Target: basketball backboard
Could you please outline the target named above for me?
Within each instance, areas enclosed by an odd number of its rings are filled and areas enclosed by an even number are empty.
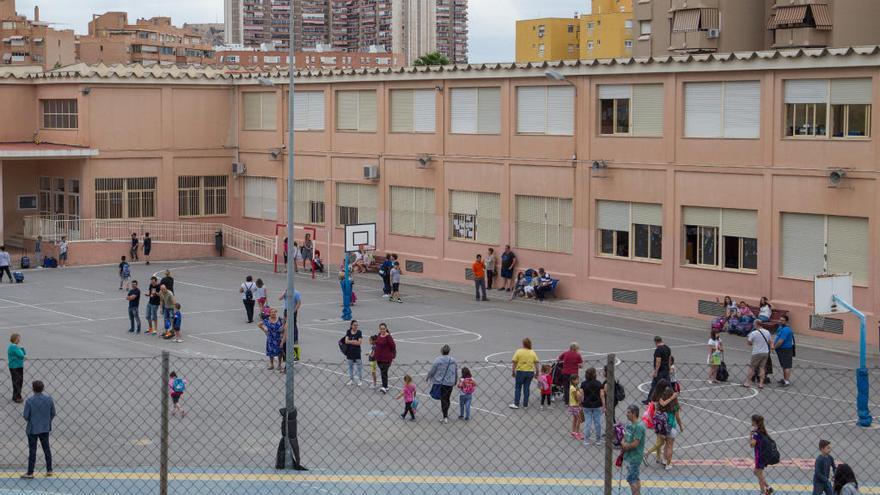
[[[358,251],[359,246],[365,246],[371,249],[375,249],[376,245],[376,223],[369,223],[367,224],[361,224],[345,225],[345,252],[349,253]]]
[[[814,313],[818,315],[843,314],[850,311],[832,300],[835,295],[853,305],[852,275],[848,273],[844,274],[837,274],[817,275],[814,279]]]

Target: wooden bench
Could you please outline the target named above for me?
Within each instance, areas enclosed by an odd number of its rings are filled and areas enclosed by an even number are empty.
[[[781,322],[781,318],[784,316],[788,317],[790,311],[786,310],[777,309],[773,308],[771,314],[770,321],[763,324],[766,329],[772,332],[776,330],[780,326]],[[755,315],[759,315],[759,307],[749,305],[750,308]]]

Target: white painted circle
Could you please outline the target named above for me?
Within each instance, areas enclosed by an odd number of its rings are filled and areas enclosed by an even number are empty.
[[[749,393],[743,397],[723,398],[701,398],[686,396],[689,391],[687,388],[681,388],[684,395],[680,396],[682,400],[704,402],[723,402],[745,400],[754,398],[760,393],[755,387],[748,387]],[[739,384],[717,384],[713,386],[708,384],[708,380],[702,379],[681,379],[677,382],[695,382],[704,384],[707,390],[710,388],[722,388],[726,387],[730,388],[734,387],[741,388]],[[651,381],[639,385],[637,389],[643,393],[647,393],[650,389]],[[702,391],[698,387],[697,392]]]
[[[393,333],[396,342],[415,344],[431,345],[454,344],[461,344],[478,342],[482,339],[482,335],[478,333],[465,330],[457,330],[441,328],[429,328],[431,329],[397,331]],[[417,334],[416,336],[400,338],[400,335],[406,335],[408,334]]]
[[[500,355],[509,354],[512,358],[513,352],[509,351],[501,351],[486,355],[483,360],[488,363],[491,363],[492,358]],[[587,351],[581,351],[580,353],[585,359],[593,357],[600,357],[607,356],[607,354],[595,353]],[[546,352],[553,353],[561,353],[566,351],[569,349],[532,349],[537,353]],[[539,358],[541,362],[555,362],[555,358],[559,354],[554,354],[554,357],[547,359],[541,359],[539,354]],[[620,365],[622,362],[618,356],[615,361],[615,365]]]

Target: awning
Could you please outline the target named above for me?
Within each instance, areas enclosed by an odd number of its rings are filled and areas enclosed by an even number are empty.
[[[799,24],[805,22],[806,12],[808,6],[804,5],[793,6],[777,7],[774,21],[770,27],[772,30],[784,25]]]
[[[82,147],[48,143],[42,143],[38,144],[25,142],[27,143],[0,143],[0,160],[43,159],[66,159],[85,158],[98,156],[99,152],[97,149],[93,149]]]
[[[776,18],[775,14],[774,14],[769,17],[767,28],[770,29],[774,29],[775,27],[775,18]]]
[[[828,31],[832,29],[832,21],[830,9],[828,5],[820,4],[815,4],[810,6],[815,22],[817,30]]]
[[[4,43],[8,43],[10,40],[10,38],[6,37],[8,38],[3,38],[2,41]]]
[[[2,59],[5,61],[10,60],[12,57],[12,53],[5,53],[2,55]]]
[[[700,8],[701,13],[700,22],[700,29],[704,30],[713,29],[719,29],[719,10],[715,8]]]
[[[18,35],[14,36],[11,36],[9,39],[13,41],[23,40],[24,38],[24,36]]]
[[[36,38],[32,41],[35,43],[41,43],[43,42],[43,38]]]
[[[673,28],[673,32],[680,32],[699,31],[700,9],[687,9],[685,10],[678,10],[674,12]]]

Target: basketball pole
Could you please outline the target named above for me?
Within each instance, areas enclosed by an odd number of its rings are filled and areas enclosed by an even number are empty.
[[[873,419],[869,410],[869,376],[866,364],[866,318],[864,314],[849,303],[836,295],[832,295],[832,300],[845,308],[858,317],[860,322],[859,347],[859,367],[857,370],[857,402],[858,424],[863,427],[870,427]]]
[[[352,289],[352,284],[349,259],[349,254],[346,250],[343,255],[344,271],[344,276],[341,282],[341,286],[343,298],[343,309],[341,317],[343,321],[351,321],[352,319],[351,301]]]

